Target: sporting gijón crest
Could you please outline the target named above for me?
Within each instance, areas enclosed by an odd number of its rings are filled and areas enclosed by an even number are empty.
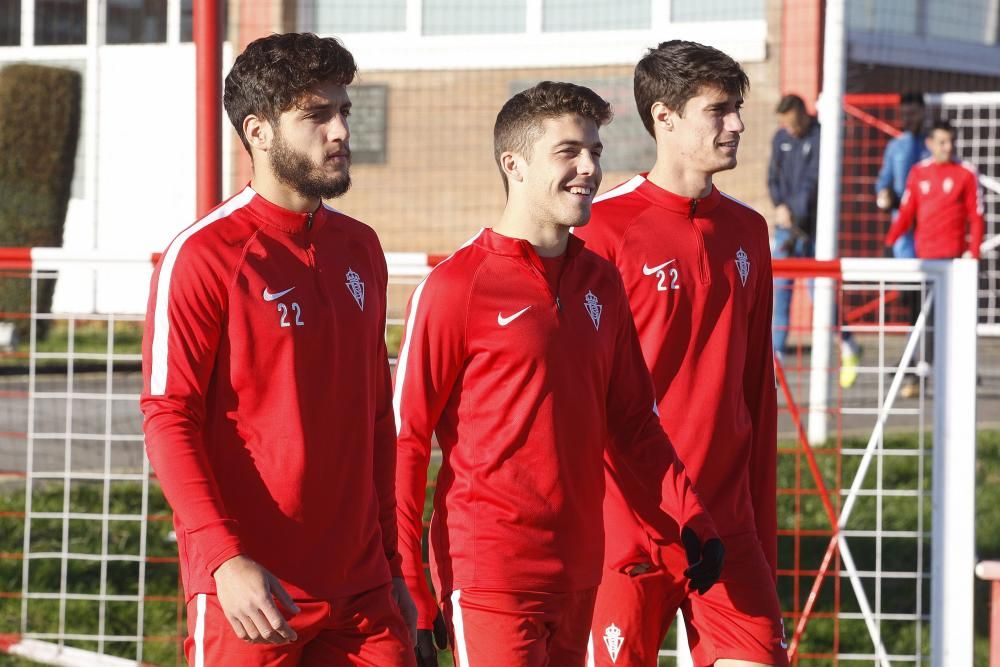
[[[598,297],[588,290],[584,302],[585,307],[594,325],[596,330],[599,330],[601,315],[603,307],[599,302]]]
[[[361,310],[364,311],[365,297],[365,283],[361,280],[360,276],[349,267],[346,276],[346,287]]]
[[[613,623],[605,629],[603,640],[613,663],[616,663],[619,653],[624,641],[621,630]]]
[[[736,263],[742,285],[745,286],[750,272],[750,262],[748,254],[741,247],[736,254]]]

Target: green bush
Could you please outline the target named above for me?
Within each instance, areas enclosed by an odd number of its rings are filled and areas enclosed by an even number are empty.
[[[69,199],[80,126],[82,83],[81,74],[68,69],[28,64],[14,64],[0,70],[0,247],[61,246],[65,219]],[[0,280],[0,313],[30,313],[30,282],[8,278]],[[50,310],[54,280],[41,280],[38,284],[37,312]],[[28,320],[18,320],[17,332],[22,338],[28,333]],[[47,327],[39,327],[38,334],[43,338]]]

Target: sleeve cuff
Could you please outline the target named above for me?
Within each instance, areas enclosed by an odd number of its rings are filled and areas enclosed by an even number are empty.
[[[194,546],[194,553],[200,554],[206,571],[210,576],[223,562],[243,553],[237,530],[237,521],[230,519],[223,519],[205,525],[197,529],[187,531],[187,538],[190,544]]]

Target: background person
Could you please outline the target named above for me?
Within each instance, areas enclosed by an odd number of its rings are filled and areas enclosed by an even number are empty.
[[[773,139],[768,174],[768,189],[775,208],[772,253],[774,258],[800,257],[815,258],[816,211],[819,177],[820,126],[816,118],[807,113],[804,101],[798,95],[788,94],[781,99],[776,109],[780,126]],[[774,351],[780,359],[785,353],[790,321],[793,279],[779,278],[774,281],[775,294],[772,339]],[[840,384],[844,389],[853,386],[858,374],[857,368],[860,362],[860,350],[849,333],[841,332],[841,357]]]

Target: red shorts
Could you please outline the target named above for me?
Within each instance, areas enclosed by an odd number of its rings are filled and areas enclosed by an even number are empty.
[[[586,659],[586,648],[596,593],[596,588],[566,593],[554,593],[469,588],[454,592],[443,603],[444,617],[447,621],[456,667],[583,667]]]
[[[721,579],[704,595],[688,592],[682,572],[688,566],[683,547],[678,545],[663,549],[664,569],[634,577],[605,568],[603,581],[598,590],[593,622],[589,665],[612,667],[656,667],[660,645],[678,610],[683,613],[693,660],[696,666],[708,666],[720,659],[744,660],[783,667],[788,665],[783,627],[777,595],[766,559],[755,534],[725,537],[726,554]]]
[[[187,607],[188,635],[184,644],[186,659],[192,667],[241,665],[266,666],[291,665],[391,667],[414,667],[415,657],[408,630],[391,593],[391,585],[387,585],[353,596],[328,601],[295,599],[301,611],[293,616],[285,616],[299,638],[288,644],[252,644],[239,639],[226,618],[215,595],[198,594],[189,601]]]

